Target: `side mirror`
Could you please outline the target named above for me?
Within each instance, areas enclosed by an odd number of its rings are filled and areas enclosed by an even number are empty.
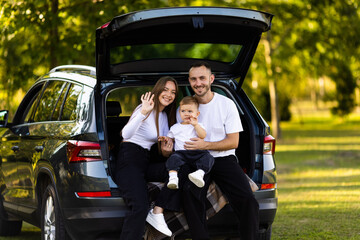
[[[9,113],[8,115],[9,111],[7,110],[0,110],[0,127],[6,127],[8,122],[8,117]]]

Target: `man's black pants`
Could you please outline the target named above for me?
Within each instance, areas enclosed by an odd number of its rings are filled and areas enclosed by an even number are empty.
[[[242,240],[256,240],[259,226],[259,206],[257,201],[254,196],[244,172],[243,171],[237,161],[237,158],[233,155],[223,157],[219,157],[215,158],[215,162],[212,169],[208,175],[205,175],[205,180],[206,184],[204,188],[200,189],[195,187],[190,183],[184,183],[182,194],[183,206],[184,211],[189,227],[191,234],[193,240],[199,240],[210,239],[207,229],[206,220],[206,215],[205,200],[208,187],[212,180],[216,183],[227,198],[239,221],[239,234]],[[193,170],[186,165],[185,164],[181,170],[182,174],[186,175]]]

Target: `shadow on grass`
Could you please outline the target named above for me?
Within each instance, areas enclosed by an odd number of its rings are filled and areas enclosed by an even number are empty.
[[[35,232],[31,230],[31,231],[24,229],[18,236],[10,237],[0,237],[0,240],[25,240],[23,239],[30,240],[37,240],[41,239],[41,234],[39,230],[39,232]]]
[[[303,170],[309,168],[313,169],[320,168],[352,168],[350,167],[358,168],[359,165],[360,151],[352,150],[343,150],[343,151],[334,149],[336,150],[310,150],[290,151],[286,151],[276,152],[275,159],[277,163],[277,168],[278,172],[285,172],[299,169],[300,168]]]
[[[23,222],[23,224],[21,232],[18,236],[6,237],[0,237],[0,240],[25,240],[23,239],[30,240],[37,240],[41,239],[41,234],[40,229],[32,225],[25,222]]]

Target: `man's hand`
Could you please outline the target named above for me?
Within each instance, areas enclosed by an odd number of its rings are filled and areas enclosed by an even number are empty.
[[[184,148],[187,150],[208,150],[219,151],[223,151],[231,149],[234,149],[238,147],[239,139],[239,133],[237,132],[235,133],[231,133],[226,135],[226,136],[227,137],[220,141],[216,142],[207,142],[200,138],[191,138],[189,142],[185,142]]]
[[[204,139],[198,138],[190,138],[191,142],[185,142],[184,148],[187,150],[206,150],[207,148],[207,142],[204,141]]]

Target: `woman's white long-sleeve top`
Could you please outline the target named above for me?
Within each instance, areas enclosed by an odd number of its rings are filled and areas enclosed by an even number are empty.
[[[122,136],[124,141],[131,142],[141,146],[142,147],[149,150],[153,144],[157,142],[157,138],[158,138],[155,121],[156,115],[154,109],[150,114],[148,118],[141,113],[141,105],[139,105],[134,111],[129,121],[122,130]],[[159,136],[166,136],[169,130],[168,121],[167,116],[165,112],[159,112]]]

